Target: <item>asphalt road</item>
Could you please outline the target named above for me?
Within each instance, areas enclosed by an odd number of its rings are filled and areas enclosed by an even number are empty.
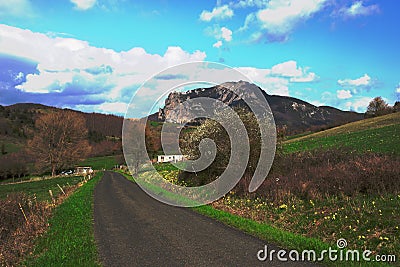
[[[99,250],[101,260],[104,266],[289,266],[304,266],[312,264],[301,262],[280,262],[276,259],[262,262],[257,259],[257,252],[265,247],[266,242],[227,226],[219,222],[199,214],[187,208],[180,208],[167,205],[151,198],[134,183],[125,179],[122,175],[106,171],[104,176],[95,188],[94,211],[94,221],[95,237]],[[280,250],[275,246],[268,244],[268,250]]]

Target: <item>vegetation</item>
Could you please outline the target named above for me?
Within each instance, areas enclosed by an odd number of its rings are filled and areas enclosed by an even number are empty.
[[[93,168],[95,170],[109,170],[115,167],[115,166],[118,162],[117,161],[118,156],[103,156],[101,157],[96,157],[88,158],[85,160],[79,163],[82,166],[89,166]]]
[[[36,243],[33,254],[22,264],[28,266],[100,266],[93,233],[93,194],[95,186],[102,176],[102,172],[98,172],[95,177],[86,184],[81,187],[72,195],[56,208],[53,215],[49,221],[50,227],[46,234],[39,238]]]
[[[390,225],[390,229],[398,230],[395,222],[385,223],[381,213],[382,206],[386,205],[385,201],[390,201],[390,208],[395,207],[391,214],[396,214],[400,197],[387,199],[375,198],[367,198],[359,202],[345,202],[336,203],[333,209],[329,207],[335,201],[326,203],[309,201],[299,202],[299,206],[285,204],[277,205],[262,198],[240,197],[232,191],[221,199],[214,203],[193,208],[197,212],[220,221],[250,234],[288,249],[305,250],[313,249],[318,253],[331,247],[336,249],[336,240],[344,236],[352,236],[348,240],[350,249],[369,249],[375,245],[379,247],[388,244],[390,240],[395,242],[390,244],[386,249],[379,250],[380,254],[386,253],[391,254],[397,251],[398,238],[395,231],[391,234],[379,235],[375,238],[376,233],[381,233],[378,229]],[[177,181],[177,169],[171,164],[166,163],[155,166],[170,182]],[[371,202],[372,207],[367,209],[374,217],[366,224],[359,223],[365,218],[360,219],[361,211],[355,208],[360,203],[365,207]],[[151,184],[147,184],[148,188],[153,192],[160,194],[167,195],[170,199],[182,197]],[[134,177],[120,171],[128,180],[135,182]],[[359,263],[346,262],[347,266],[359,266]],[[365,231],[368,235],[359,235],[360,231]],[[172,173],[175,173],[175,178],[171,179]],[[343,225],[345,219],[349,225]],[[334,232],[338,229],[345,229],[342,231]],[[332,262],[324,261],[331,266]],[[363,262],[363,265],[368,265],[368,262]],[[377,264],[371,262],[371,267]],[[387,266],[383,262],[380,266]],[[312,223],[308,222],[310,216]],[[173,171],[167,174],[168,170]],[[322,228],[321,220],[324,224]],[[325,238],[326,234],[330,238]],[[376,254],[377,250],[372,252]]]
[[[14,266],[25,256],[32,250],[34,240],[45,232],[48,226],[47,221],[51,214],[52,209],[72,192],[78,182],[81,180],[80,177],[70,177],[66,178],[56,178],[15,184],[1,185],[0,190],[0,265],[5,266]],[[48,190],[53,191],[51,196]]]
[[[191,159],[196,159],[200,157],[200,152],[198,148],[200,143],[203,139],[208,138],[214,141],[216,145],[216,156],[213,162],[206,170],[199,172],[195,174],[187,172],[183,172],[179,178],[183,181],[191,185],[200,186],[211,182],[225,170],[232,157],[238,159],[243,158],[241,153],[245,152],[240,149],[236,155],[231,155],[231,142],[230,137],[222,125],[216,121],[209,119],[207,119],[193,131],[189,132],[184,136],[182,148],[183,146],[183,153]],[[240,182],[240,186],[247,187],[255,170],[257,165],[261,147],[261,139],[260,132],[256,118],[254,114],[242,108],[237,108],[236,112],[243,123],[245,128],[244,134],[248,136],[249,143],[250,147],[248,164],[243,177]],[[227,115],[221,114],[222,119],[232,130],[237,128],[234,121],[227,117],[222,117]],[[240,138],[238,133],[236,138]]]
[[[239,184],[227,195],[210,206],[196,208],[197,210],[250,233],[290,248],[307,248],[321,249],[326,243],[335,248],[335,242],[340,238],[345,238],[349,244],[348,249],[373,250],[373,255],[382,254],[391,254],[400,257],[400,216],[400,179],[400,171],[398,167],[400,163],[400,113],[393,113],[340,126],[316,133],[298,136],[285,140],[277,154],[271,171],[263,185],[254,193],[250,194],[244,186]],[[170,182],[180,183],[183,176],[187,182],[197,178],[189,175],[184,176],[170,164],[164,164],[163,167],[156,167],[163,176]],[[318,239],[314,245],[308,244],[307,238]]]
[[[66,177],[58,177],[49,179],[18,183],[14,184],[10,184],[0,185],[0,198],[5,198],[9,195],[13,193],[24,192],[27,196],[31,197],[36,196],[37,201],[47,201],[52,200],[48,190],[52,190],[53,196],[55,197],[62,192],[58,186],[58,185],[62,187],[74,185],[82,181],[82,177],[76,176],[68,176]],[[37,179],[42,179],[38,177]]]
[[[82,116],[70,111],[62,111],[55,113],[50,113],[39,117],[36,121],[35,125],[36,131],[34,137],[28,144],[30,150],[35,156],[37,165],[45,169],[50,168],[52,176],[55,176],[57,171],[70,166],[72,164],[78,160],[85,157],[89,151],[89,144],[87,140],[87,130],[85,124],[85,120]]]
[[[367,108],[366,115],[366,116],[371,117],[380,116],[391,113],[392,112],[392,108],[380,97],[376,97],[372,100],[371,100]]]
[[[127,162],[126,163],[133,168],[133,173],[137,176],[140,166],[146,161],[147,153],[145,142],[145,134],[146,126],[143,122],[139,121],[134,121],[126,120],[124,125],[125,129],[124,134],[124,153],[126,157]]]
[[[360,152],[376,152],[389,154],[400,155],[400,125],[400,113],[393,113],[387,115],[363,120],[347,124],[320,132],[315,133],[291,139],[284,142],[283,147],[284,151],[288,153],[292,152],[310,150],[321,148],[330,148],[340,146],[342,146],[354,149]]]

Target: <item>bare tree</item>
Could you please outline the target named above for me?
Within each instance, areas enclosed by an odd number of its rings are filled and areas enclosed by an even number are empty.
[[[29,150],[35,155],[38,168],[50,169],[53,177],[60,168],[68,167],[72,164],[85,157],[89,150],[89,144],[87,140],[87,130],[85,120],[83,116],[75,112],[62,110],[64,111],[54,112],[43,115],[36,120],[34,137],[28,143]]]
[[[144,121],[135,121],[127,119],[124,121],[123,142],[123,147],[126,163],[129,167],[133,175],[137,175],[138,174],[142,164],[146,162],[148,158],[145,142],[145,129],[146,125],[145,125]]]
[[[368,105],[366,114],[368,117],[372,117],[379,116],[391,113],[391,107],[381,98],[383,97],[375,97]]]

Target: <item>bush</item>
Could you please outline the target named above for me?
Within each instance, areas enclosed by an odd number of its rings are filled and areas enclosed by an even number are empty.
[[[38,202],[34,199],[22,193],[14,193],[16,194],[11,194],[5,199],[0,199],[0,265],[5,266],[15,266],[21,258],[31,247],[33,239],[44,232],[47,227],[47,220],[50,213],[50,207],[44,202]],[[24,215],[22,212],[19,205],[21,205]]]
[[[349,149],[335,149],[314,151],[293,153],[284,155],[280,154],[276,158],[271,171],[267,178],[260,188],[256,192],[257,195],[264,196],[275,201],[280,201],[288,196],[293,195],[305,199],[320,199],[327,195],[332,196],[354,196],[359,194],[372,195],[397,194],[400,190],[400,170],[398,167],[400,163],[400,158],[373,153],[359,154]],[[246,192],[239,191],[239,195]]]

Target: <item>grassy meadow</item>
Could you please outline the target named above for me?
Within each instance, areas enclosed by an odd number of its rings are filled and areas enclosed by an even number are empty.
[[[11,184],[6,184],[0,185],[0,198],[5,198],[12,193],[18,193],[22,192],[32,197],[35,195],[38,201],[46,201],[51,200],[49,190],[51,190],[55,198],[61,191],[58,186],[64,187],[69,186],[75,185],[81,181],[82,181],[82,177],[76,176],[67,176],[65,177],[59,177],[33,181]]]
[[[104,170],[102,169],[109,170],[111,169],[117,164],[115,156],[103,156],[101,157],[95,157],[89,158],[83,161],[78,165],[83,166],[89,166],[93,168],[95,170]]]
[[[394,113],[383,116],[364,120],[344,125],[316,133],[310,134],[287,140],[283,144],[283,150],[287,153],[323,148],[328,149],[334,147],[346,147],[354,149],[360,152],[375,152],[389,154],[400,155],[400,113]]]

